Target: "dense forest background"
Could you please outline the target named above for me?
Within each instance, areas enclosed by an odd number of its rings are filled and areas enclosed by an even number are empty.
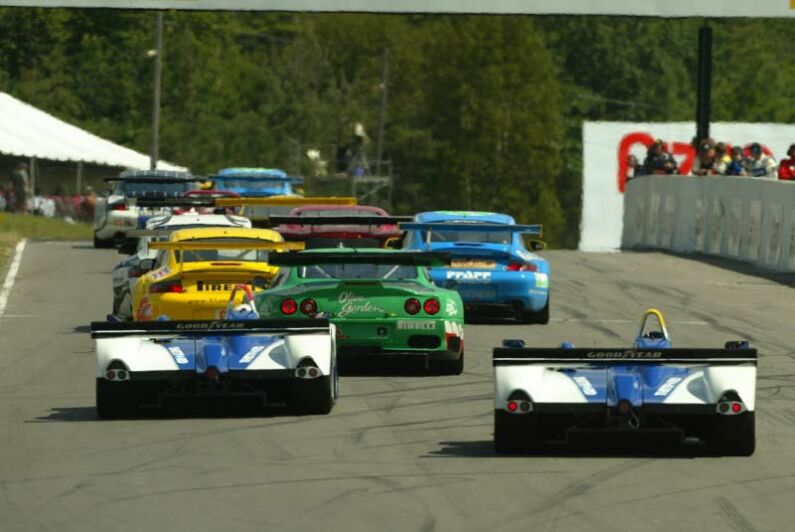
[[[161,156],[202,174],[230,165],[275,166],[305,172],[307,147],[346,144],[356,122],[362,123],[371,139],[368,156],[375,157],[384,50],[389,49],[389,75],[383,157],[392,161],[396,183],[394,210],[399,213],[445,208],[510,211],[521,222],[544,222],[546,237],[554,246],[576,246],[579,230],[581,182],[581,125],[583,120],[693,120],[695,113],[697,31],[703,20],[606,17],[451,16],[411,15],[204,13],[168,12],[165,17]],[[147,152],[150,141],[153,70],[147,51],[155,47],[155,14],[144,11],[5,9],[0,9],[0,89],[113,141]],[[714,29],[713,120],[795,122],[795,30],[788,20],[721,19],[708,22]]]

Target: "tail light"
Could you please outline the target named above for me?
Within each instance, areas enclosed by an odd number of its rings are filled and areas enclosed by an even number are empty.
[[[302,313],[310,316],[317,313],[317,305],[314,299],[309,298],[302,301],[300,305],[300,309]]]
[[[119,203],[112,205],[111,210],[116,211],[124,211],[128,210],[127,205],[123,203]]]
[[[505,268],[506,271],[528,271],[533,272],[537,271],[537,266],[533,263],[509,263]]]
[[[437,299],[433,298],[426,300],[423,307],[425,312],[430,315],[434,315],[438,313],[440,309],[440,305]]]
[[[182,284],[180,280],[171,280],[152,284],[149,289],[149,293],[183,293],[184,291]]]
[[[281,312],[286,315],[290,315],[294,314],[297,310],[298,306],[295,300],[291,298],[287,298],[282,301],[280,307]]]
[[[417,314],[420,310],[421,306],[420,301],[414,298],[411,298],[406,301],[404,305],[404,309],[408,314],[413,315]]]
[[[718,403],[717,408],[717,413],[724,415],[735,415],[743,413],[747,410],[745,406],[741,401],[731,400],[725,400]]]

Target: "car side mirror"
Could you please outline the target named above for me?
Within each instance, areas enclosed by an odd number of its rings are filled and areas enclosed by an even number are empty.
[[[545,242],[540,240],[535,239],[531,239],[529,242],[529,246],[530,250],[535,251],[540,251],[545,250],[547,246]]]
[[[385,242],[383,247],[389,249],[401,249],[402,238],[398,237],[389,237]]]
[[[137,252],[138,244],[138,238],[126,238],[118,249],[118,254],[127,255],[132,255]]]
[[[142,274],[146,273],[150,271],[154,268],[154,259],[144,259],[139,262],[138,267]]]

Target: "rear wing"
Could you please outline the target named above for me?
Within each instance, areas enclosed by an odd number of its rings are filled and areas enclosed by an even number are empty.
[[[575,348],[570,349],[554,348],[497,347],[493,351],[493,366],[576,364],[636,365],[643,364],[724,365],[757,364],[757,350],[749,348],[732,349],[672,348],[657,349]]]
[[[539,224],[529,225],[513,225],[492,223],[472,222],[449,222],[427,223],[410,222],[410,223],[400,223],[400,229],[406,231],[429,231],[438,230],[445,231],[474,232],[504,232],[528,234],[541,237],[543,226]]]
[[[204,178],[197,176],[173,177],[143,176],[130,176],[124,177],[121,176],[117,177],[112,177],[104,178],[104,181],[109,182],[122,182],[149,183],[186,183],[198,181],[202,181]]]
[[[322,264],[371,264],[394,265],[439,266],[450,265],[450,254],[430,252],[423,253],[397,251],[391,252],[363,252],[355,251],[350,253],[332,252],[320,252],[277,254],[270,256],[268,260],[269,264],[277,266],[308,266]]]
[[[93,339],[100,339],[135,336],[150,336],[169,335],[199,337],[225,335],[243,335],[266,334],[270,335],[287,334],[306,334],[329,333],[329,320],[325,318],[308,318],[304,319],[273,319],[247,320],[175,321],[127,322],[91,322],[91,335]]]
[[[281,225],[313,226],[317,225],[356,226],[375,226],[394,225],[411,220],[411,216],[324,216],[320,217],[302,216],[277,216],[268,216],[267,221],[271,227]]]
[[[150,249],[179,250],[187,250],[191,251],[202,250],[219,250],[223,249],[240,250],[240,249],[249,250],[298,251],[304,249],[304,243],[300,242],[275,242],[262,240],[258,242],[244,241],[239,242],[221,241],[219,242],[205,241],[183,240],[181,241],[151,242],[148,245]]]
[[[127,204],[131,206],[146,207],[207,207],[212,208],[216,207],[216,198],[210,196],[204,197],[199,196],[187,197],[130,197],[126,198]]]
[[[291,196],[272,196],[268,197],[251,197],[229,198],[217,198],[215,204],[220,207],[266,206],[296,206],[317,205],[339,205],[352,206],[357,205],[357,198],[353,197],[313,197]]]

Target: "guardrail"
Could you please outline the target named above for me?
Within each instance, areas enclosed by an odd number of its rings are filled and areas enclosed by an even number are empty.
[[[694,177],[684,176],[645,176],[628,182],[625,192],[622,249],[662,249],[685,253],[700,253],[748,262],[773,271],[795,272],[795,183],[754,178],[717,176]]]

